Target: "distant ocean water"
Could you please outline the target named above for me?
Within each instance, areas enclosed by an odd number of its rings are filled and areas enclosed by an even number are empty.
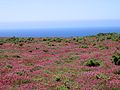
[[[18,30],[20,29],[14,30],[0,30],[0,37],[10,37],[14,36],[19,37],[69,37],[84,36],[95,35],[99,33],[106,33],[113,32],[120,33],[120,27],[108,27],[100,28],[102,27],[98,28],[99,27],[95,28],[62,28],[46,29],[26,29]]]

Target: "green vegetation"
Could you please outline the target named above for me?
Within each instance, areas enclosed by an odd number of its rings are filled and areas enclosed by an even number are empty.
[[[68,90],[68,88],[63,85],[62,86],[58,86],[57,89],[58,90]]]
[[[34,64],[32,63],[27,63],[24,65],[29,66],[34,66]]]
[[[99,35],[98,33],[96,37],[100,38],[99,39],[99,40],[103,40],[107,39],[108,40],[109,39],[115,41],[119,41],[120,39],[120,34],[116,33],[99,33]]]
[[[91,36],[81,37],[74,37],[70,39],[66,38],[60,38],[56,37],[52,38],[53,37],[45,38],[40,39],[40,37],[38,41],[37,39],[38,42],[42,41],[51,42],[58,42],[58,43],[63,41],[64,42],[68,42],[69,43],[73,41],[75,41],[73,42],[80,44],[78,43],[85,44],[86,42],[86,38],[87,38],[91,39],[87,41],[92,42],[93,42],[95,41],[90,38],[96,38],[98,42],[99,41],[109,40],[116,41],[120,41],[120,34],[116,33],[99,33],[99,34]],[[0,45],[3,45],[5,43],[16,43],[14,44],[22,43],[20,44],[19,45],[19,46],[23,46],[23,43],[20,42],[26,42],[30,43],[31,42],[35,42],[35,39],[30,37],[28,38],[19,38],[14,36],[10,38],[0,38]]]
[[[56,42],[60,42],[64,39],[62,38],[44,38],[43,41]]]
[[[10,56],[6,55],[0,55],[0,59],[4,58],[8,58]]]
[[[14,55],[12,57],[16,58],[20,58],[22,57],[18,55]]]
[[[114,63],[116,65],[120,65],[120,52],[117,52],[114,56],[113,54],[111,61],[112,59],[112,63]]]
[[[61,81],[61,77],[59,76],[55,76],[55,81],[60,82]]]
[[[120,90],[120,88],[114,88],[111,90]]]
[[[23,71],[19,71],[15,73],[20,76],[21,76],[25,74],[25,73],[24,69]]]
[[[31,42],[35,39],[31,38],[20,38],[13,36],[15,37],[7,38],[1,38],[0,40],[0,44],[3,45],[5,43],[15,43],[16,44],[22,42]],[[22,46],[22,44],[19,45]]]
[[[101,64],[102,63],[98,60],[94,59],[90,59],[85,62],[84,63],[85,66],[91,66],[89,67],[94,66],[100,66]]]
[[[113,73],[116,74],[120,75],[120,70],[117,70]]]
[[[96,78],[99,79],[103,79],[108,80],[109,79],[106,75],[101,73],[101,74],[96,75]]]
[[[82,48],[88,48],[88,46],[86,45],[82,46],[80,47]]]
[[[108,47],[106,46],[101,46],[101,45],[97,47],[101,50],[108,49]]]
[[[5,42],[0,42],[0,45],[3,45],[4,43]]]
[[[0,75],[2,76],[0,79],[1,90],[10,90],[8,89],[14,90],[21,89],[26,90],[24,89],[37,90],[44,89],[51,90],[82,90],[86,89],[101,90],[120,90],[119,85],[119,78],[120,72],[119,68],[120,62],[120,45],[119,34],[114,33],[110,33],[102,34],[103,33],[93,36],[80,37],[66,38],[33,38],[19,38],[15,37],[7,38],[0,38]]]
[[[48,52],[48,50],[43,50],[43,52]]]
[[[11,65],[7,65],[6,68],[12,69],[14,67]]]

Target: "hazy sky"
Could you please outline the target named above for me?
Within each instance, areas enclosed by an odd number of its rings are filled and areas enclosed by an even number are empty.
[[[120,0],[0,0],[0,23],[4,23],[19,22],[33,22],[50,21],[58,21],[56,22],[63,21],[72,21],[89,20],[120,20]]]

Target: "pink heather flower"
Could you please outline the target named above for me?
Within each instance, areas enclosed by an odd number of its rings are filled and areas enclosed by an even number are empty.
[[[109,81],[107,84],[108,87],[111,88],[119,88],[120,86],[120,80],[114,80],[116,79]]]
[[[52,63],[52,60],[46,60],[44,61],[45,60],[38,62],[38,64],[36,65],[44,66],[44,65]]]
[[[0,82],[0,87],[4,86],[2,85],[4,84]]]
[[[80,54],[80,59],[83,60],[87,59],[88,57],[89,59],[89,55],[87,54],[82,54],[81,56]]]
[[[45,88],[47,87],[41,84],[33,83],[28,83],[30,84],[25,84],[20,86],[18,90],[48,90]]]

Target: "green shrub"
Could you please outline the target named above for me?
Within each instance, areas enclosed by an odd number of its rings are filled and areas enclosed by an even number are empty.
[[[108,46],[99,46],[98,48],[101,50],[108,49]]]
[[[34,64],[32,63],[27,63],[24,65],[29,66],[34,66]]]
[[[120,90],[120,88],[112,88],[112,90]]]
[[[16,58],[20,58],[22,57],[18,55],[14,55],[12,57]]]
[[[21,76],[25,74],[25,71],[20,71],[16,72],[16,74]]]
[[[109,40],[109,39],[113,41],[119,41],[120,39],[120,34],[116,33],[101,33],[97,34],[97,36],[99,39],[104,38],[105,41],[105,39]]]
[[[84,63],[85,66],[91,66],[89,67],[94,66],[100,66],[101,65],[100,61],[99,61],[95,59],[90,59],[85,62]]]
[[[12,69],[14,67],[11,65],[7,65],[6,68],[8,68]]]
[[[82,39],[83,41],[83,37],[74,37],[73,40],[77,42],[81,41]]]
[[[5,43],[1,42],[0,41],[0,45],[3,45]]]
[[[44,52],[48,52],[48,50],[43,50]]]
[[[61,81],[61,77],[59,76],[55,76],[55,81],[60,82]]]
[[[86,45],[82,46],[80,47],[82,48],[88,48],[88,46]]]
[[[47,41],[47,39],[45,38],[43,38],[42,41]]]
[[[10,56],[6,55],[0,55],[0,59],[3,58],[8,58]]]
[[[23,46],[25,44],[21,43],[20,42],[19,46]]]
[[[6,42],[13,43],[21,42],[21,39],[17,38],[15,36],[7,39],[6,38]]]
[[[20,38],[13,36],[15,37],[8,38],[4,41],[7,43],[15,43],[16,44],[22,42],[31,42],[35,39],[31,38]]]
[[[120,75],[120,70],[117,70],[113,73],[116,74]]]
[[[115,53],[117,54],[113,55],[111,61],[112,59],[112,63],[114,63],[116,65],[120,65],[120,53]]]
[[[62,86],[58,86],[57,89],[58,90],[68,90],[68,88],[63,85]]]
[[[105,80],[109,79],[106,75],[101,73],[102,74],[97,74],[96,77],[98,79],[105,79]]]
[[[72,41],[68,39],[63,39],[64,42],[69,43]]]
[[[53,42],[54,41],[56,42],[60,42],[64,39],[60,38],[54,38]]]

